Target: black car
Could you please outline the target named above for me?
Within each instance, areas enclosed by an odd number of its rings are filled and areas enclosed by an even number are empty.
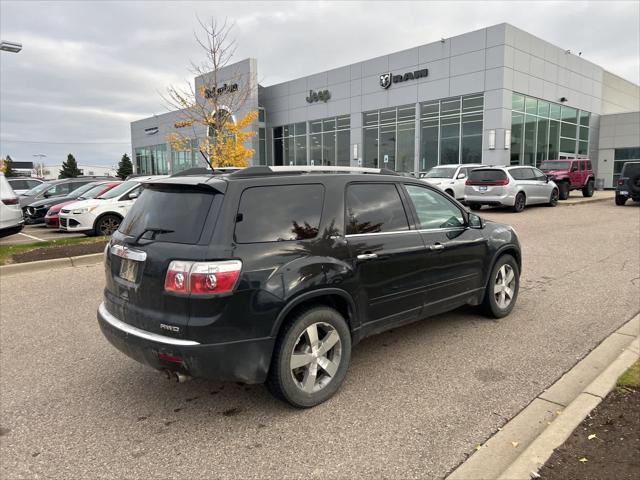
[[[105,250],[106,288],[97,316],[104,335],[118,350],[181,381],[192,376],[252,383],[266,382],[271,392],[298,407],[311,407],[333,396],[345,377],[353,345],[368,336],[467,304],[481,306],[491,317],[504,317],[513,310],[518,293],[522,254],[516,234],[510,226],[484,221],[449,196],[419,180],[370,169],[350,169],[346,167],[251,167],[231,174],[177,176],[148,183]]]
[[[101,184],[108,183],[108,180],[102,180],[86,183],[65,195],[59,196],[53,196],[33,202],[26,206],[23,210],[25,221],[28,224],[44,223],[46,214],[51,207],[55,205],[73,200],[78,200],[82,195],[96,186]]]
[[[631,198],[633,201],[640,202],[640,162],[638,161],[625,162],[616,185],[615,202],[616,205],[621,206],[625,205],[626,201]]]

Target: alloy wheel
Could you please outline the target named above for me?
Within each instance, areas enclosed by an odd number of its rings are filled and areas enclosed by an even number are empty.
[[[335,327],[323,322],[318,322],[307,327],[297,339],[290,358],[290,368],[292,377],[296,386],[306,393],[314,393],[321,390],[329,384],[339,369],[342,353],[342,346],[340,337]]]
[[[494,294],[495,300],[500,309],[506,309],[510,304],[513,299],[515,292],[515,281],[516,283],[515,273],[512,267],[508,264],[504,264],[498,271],[496,277],[494,287]]]
[[[106,236],[111,235],[118,229],[120,222],[114,217],[110,216],[103,219],[100,223],[99,230],[101,234]]]

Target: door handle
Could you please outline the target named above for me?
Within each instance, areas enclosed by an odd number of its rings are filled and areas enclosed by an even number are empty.
[[[439,244],[436,244],[429,246],[429,250],[434,251],[440,251],[445,249],[445,245],[441,244],[437,243]]]
[[[374,253],[366,253],[368,254],[363,254],[357,255],[357,259],[360,260],[367,260],[374,259],[378,258],[378,255]]]

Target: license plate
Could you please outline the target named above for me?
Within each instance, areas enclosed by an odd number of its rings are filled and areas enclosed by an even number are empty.
[[[627,191],[620,191],[620,194],[623,195],[629,195],[629,192]]]
[[[138,269],[138,262],[123,258],[121,260],[119,276],[123,279],[133,283],[135,283],[137,277]]]
[[[479,186],[479,191],[487,191],[487,186]]]

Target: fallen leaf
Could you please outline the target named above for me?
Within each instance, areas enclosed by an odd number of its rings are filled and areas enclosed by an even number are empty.
[[[590,434],[587,438],[589,439],[587,440],[593,440],[591,439],[597,438],[596,434]]]
[[[582,458],[578,460],[582,463],[585,463],[589,460],[585,457]]]
[[[519,443],[520,442],[514,441],[511,442],[513,447],[516,448],[518,447]]]
[[[562,412],[560,411],[556,411],[556,415],[561,415]]]
[[[477,445],[476,448],[476,450],[479,450],[483,447],[481,445]]]

